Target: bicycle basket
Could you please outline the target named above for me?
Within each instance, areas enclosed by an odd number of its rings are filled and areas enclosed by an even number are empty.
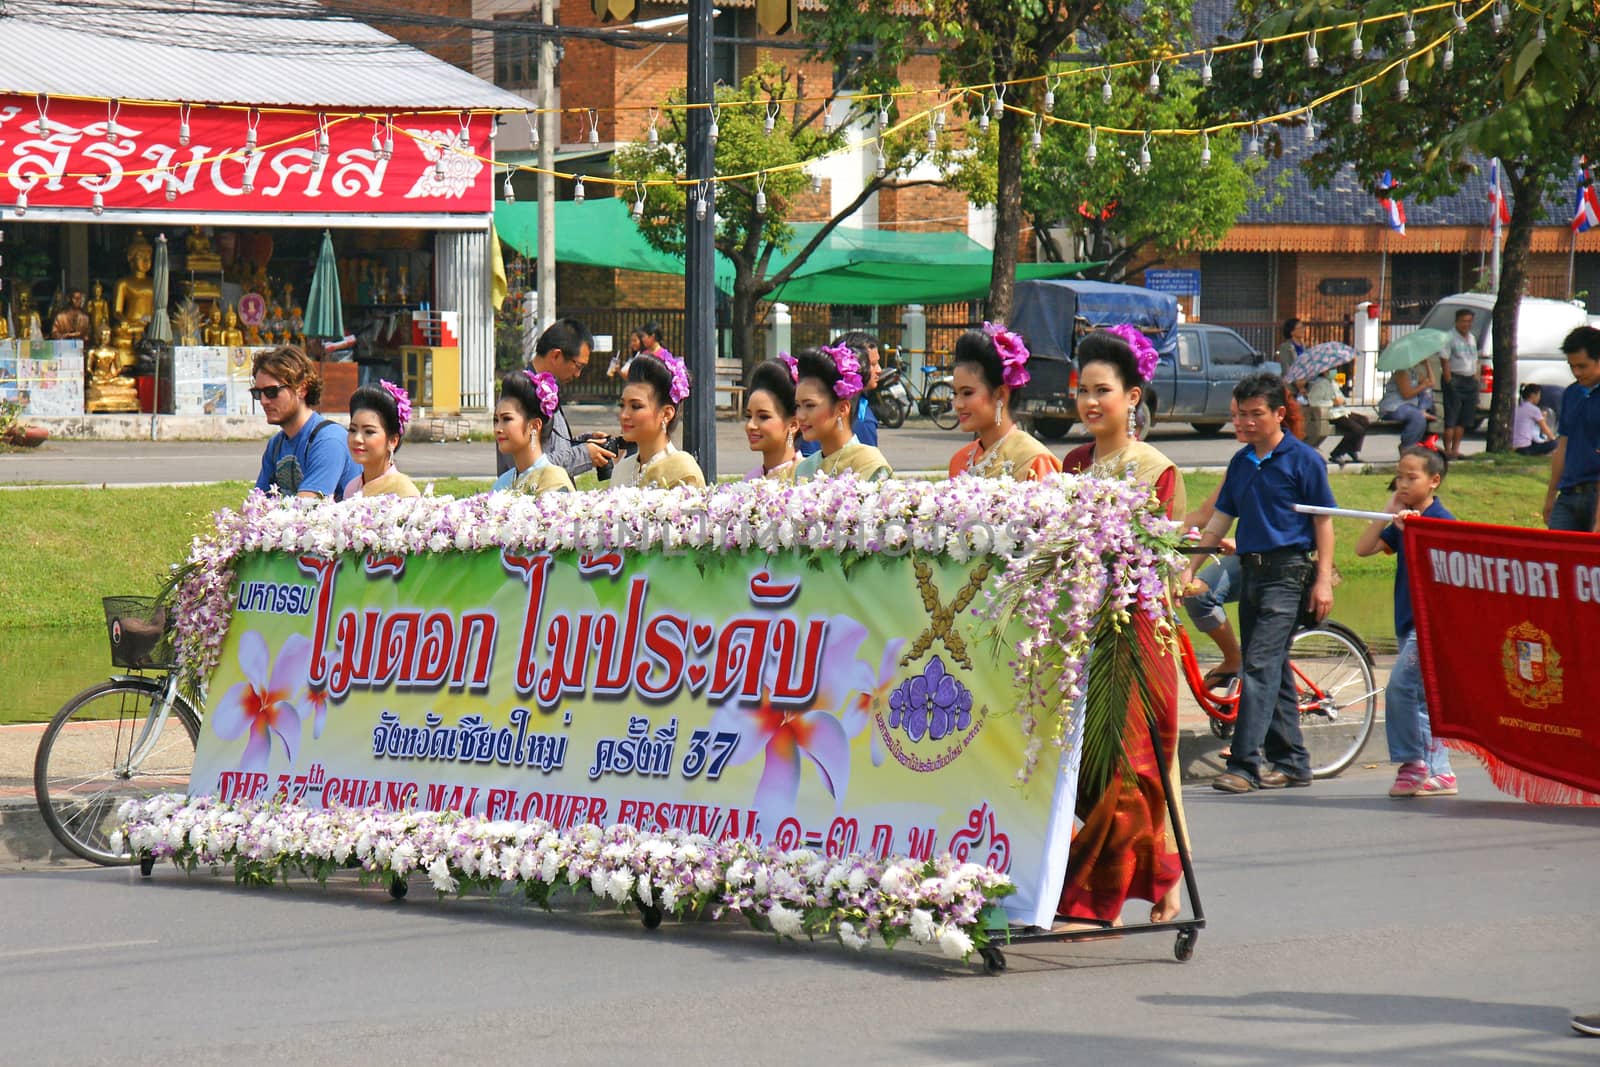
[[[143,596],[102,597],[113,666],[134,669],[162,669],[172,666],[173,654],[167,631],[168,612],[165,606],[158,605],[156,598]]]

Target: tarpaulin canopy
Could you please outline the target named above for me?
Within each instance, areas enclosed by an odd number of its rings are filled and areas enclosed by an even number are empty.
[[[1091,328],[1130,323],[1144,331],[1158,351],[1167,356],[1177,349],[1177,304],[1174,297],[1137,286],[1074,279],[1019,283],[1016,289],[1010,326],[1027,337],[1033,354],[1071,359],[1076,319],[1082,317]]]
[[[943,303],[982,298],[989,288],[993,252],[961,232],[904,233],[843,227],[835,228],[770,299],[793,303],[888,305],[912,303]],[[682,275],[683,257],[652,248],[631,218],[628,203],[615,197],[581,202],[563,201],[556,204],[556,255],[558,261],[603,267]],[[496,206],[496,226],[502,240],[528,257],[537,254],[537,204],[499,202]],[[816,235],[822,223],[796,223],[789,250],[774,252],[767,269],[778,273]],[[1095,264],[1020,264],[1018,279],[1057,278],[1073,275]],[[719,252],[715,271],[717,288],[731,293],[734,266]]]

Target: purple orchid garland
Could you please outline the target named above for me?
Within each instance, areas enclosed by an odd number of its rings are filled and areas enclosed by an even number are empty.
[[[838,400],[847,400],[861,393],[864,388],[859,358],[851,346],[842,342],[832,346],[822,346],[818,350],[832,360],[839,374],[839,379],[832,390]]]
[[[524,371],[534,385],[539,406],[545,418],[552,418],[559,406],[559,386],[554,376],[548,372],[536,372],[529,369]]]
[[[983,325],[984,332],[993,342],[1002,364],[1002,379],[1004,384],[1013,389],[1022,388],[1032,379],[1026,365],[1031,354],[1021,336],[1001,324],[985,321]]]
[[[413,411],[411,399],[407,391],[402,387],[388,380],[380,379],[378,385],[394,399],[397,406],[399,434],[403,437],[407,428],[411,421]]]
[[[1127,343],[1133,351],[1140,376],[1146,382],[1151,382],[1159,361],[1159,354],[1144,333],[1136,326],[1126,323],[1105,328],[1107,332],[1113,334]]]

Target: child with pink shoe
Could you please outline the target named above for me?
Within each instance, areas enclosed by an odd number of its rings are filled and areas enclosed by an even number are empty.
[[[1457,795],[1457,784],[1444,746],[1432,737],[1418,654],[1402,534],[1406,519],[1418,516],[1442,519],[1456,518],[1435,497],[1446,470],[1445,458],[1434,450],[1413,445],[1401,450],[1393,493],[1385,510],[1394,516],[1391,521],[1373,520],[1360,536],[1355,549],[1357,556],[1371,556],[1381,551],[1395,555],[1397,564],[1394,597],[1394,618],[1399,651],[1386,688],[1386,732],[1391,761],[1401,764],[1389,794],[1393,798]]]

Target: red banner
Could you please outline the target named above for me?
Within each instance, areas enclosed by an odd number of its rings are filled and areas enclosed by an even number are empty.
[[[494,190],[488,115],[444,114],[333,118],[316,114],[40,99],[0,94],[0,207],[12,208],[19,193],[26,195],[28,208],[172,209],[223,212],[390,213],[397,214],[486,213],[492,210]]]
[[[1439,520],[1413,519],[1405,525],[1405,547],[1421,662],[1434,734],[1482,758],[1499,788],[1536,802],[1600,803],[1600,779],[1600,659],[1594,652],[1595,635],[1600,632],[1600,536]]]

